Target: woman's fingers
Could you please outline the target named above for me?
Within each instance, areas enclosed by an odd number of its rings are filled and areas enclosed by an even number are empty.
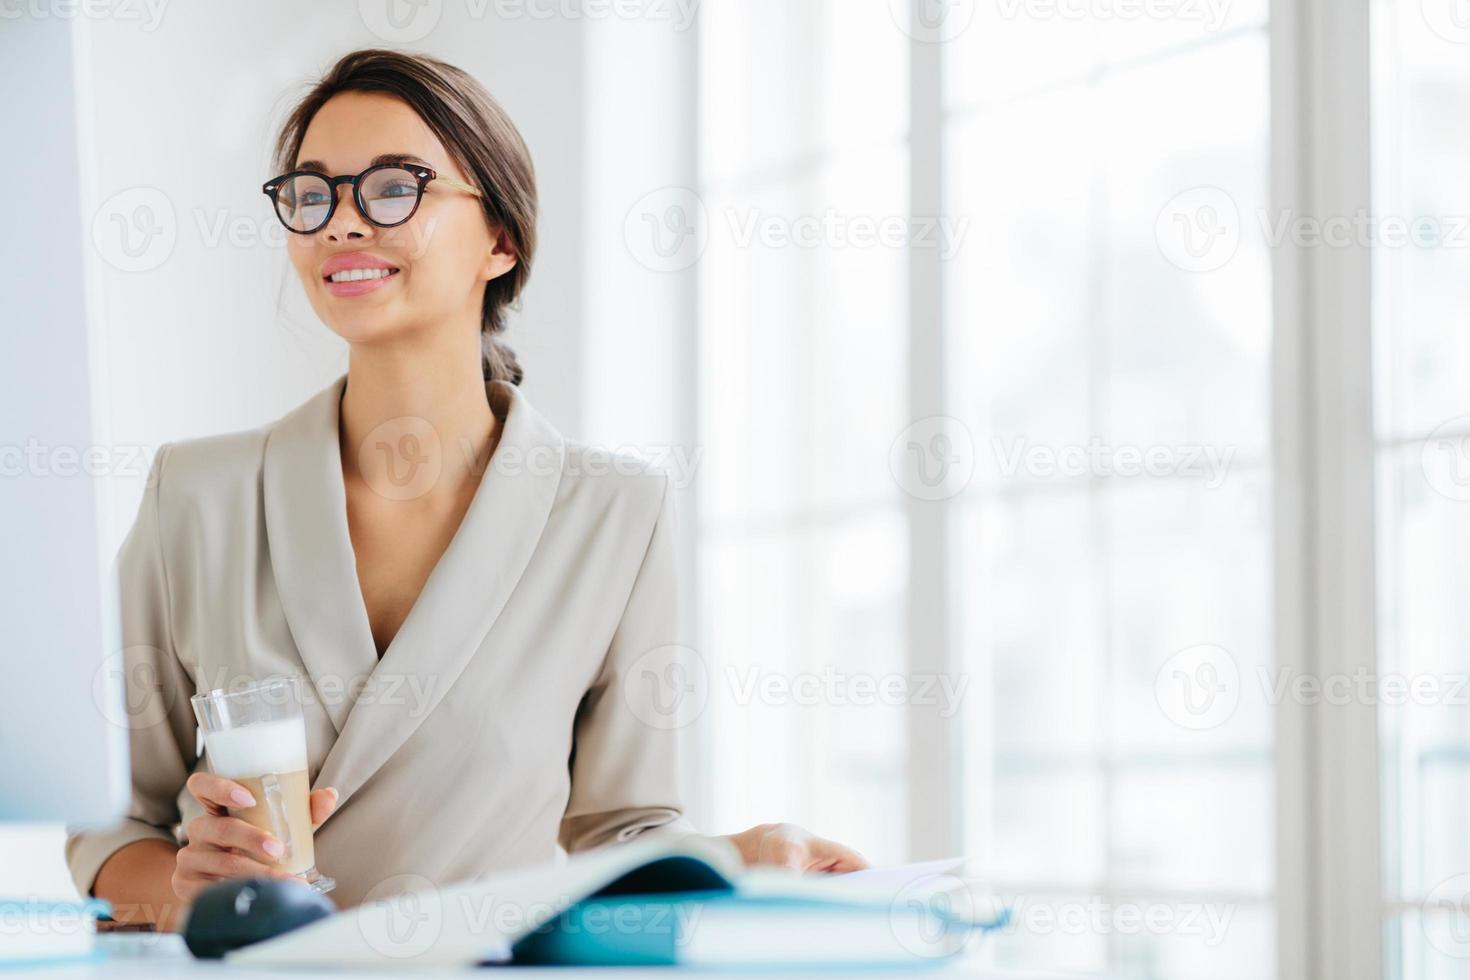
[[[211,813],[217,815],[224,814],[230,808],[243,808],[255,805],[254,796],[240,784],[211,773],[201,771],[193,773],[186,782],[187,790]]]
[[[799,827],[788,824],[773,825],[762,837],[756,863],[802,870],[808,867],[810,856],[809,849],[810,835]]]
[[[190,846],[238,851],[258,861],[274,864],[284,852],[284,845],[272,835],[237,818],[226,816],[206,815],[191,821],[188,828]]]
[[[339,798],[338,791],[333,788],[329,787],[311,791],[310,796],[310,806],[311,818],[314,831],[334,811]]]
[[[185,879],[208,879],[213,880],[242,877],[269,877],[288,878],[293,876],[279,867],[261,862],[238,852],[205,848],[185,848],[178,853],[178,871]]]
[[[780,823],[758,826],[730,838],[741,852],[747,863],[788,868],[804,871],[844,872],[866,869],[870,865],[859,853],[843,845],[813,835],[796,824]]]
[[[861,854],[850,848],[832,841],[819,838],[814,838],[810,847],[811,855],[808,870],[841,873],[868,869],[871,865]]]

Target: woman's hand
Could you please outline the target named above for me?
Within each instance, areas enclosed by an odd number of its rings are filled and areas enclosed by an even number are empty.
[[[844,872],[867,869],[870,865],[859,853],[843,845],[813,835],[797,825],[786,823],[760,825],[727,837],[736,846],[747,865],[770,865],[804,871]]]
[[[229,878],[257,876],[283,878],[299,878],[276,865],[285,848],[274,836],[228,814],[228,808],[248,807],[255,803],[251,794],[240,784],[210,773],[197,772],[189,777],[186,787],[207,812],[187,826],[188,844],[177,852],[176,863],[171,882],[175,893],[186,903],[192,902],[199,892],[213,883]],[[320,825],[335,808],[339,796],[334,788],[311,791],[310,802],[313,829]]]

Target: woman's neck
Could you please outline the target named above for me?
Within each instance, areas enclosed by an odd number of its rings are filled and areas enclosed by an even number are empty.
[[[437,477],[425,494],[453,493],[469,480],[477,482],[499,433],[499,423],[486,396],[476,335],[473,349],[391,350],[354,345],[350,354],[346,388],[341,402],[339,435],[344,476],[360,476],[372,487],[400,482],[406,467],[437,464]]]

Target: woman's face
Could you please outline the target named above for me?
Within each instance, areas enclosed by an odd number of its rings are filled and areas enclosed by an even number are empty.
[[[315,310],[327,326],[352,344],[374,344],[412,339],[430,340],[432,331],[465,329],[478,336],[485,283],[514,268],[515,257],[488,225],[478,197],[434,179],[428,183],[416,213],[405,224],[383,229],[367,221],[354,205],[349,185],[337,187],[338,203],[330,221],[314,234],[288,234],[288,252]],[[407,104],[389,95],[351,92],[334,96],[316,113],[305,134],[294,168],[316,170],[331,176],[359,174],[383,155],[400,155],[427,166],[443,177],[469,182],[431,130]],[[357,266],[390,268],[388,277],[372,281],[332,282],[329,276]]]

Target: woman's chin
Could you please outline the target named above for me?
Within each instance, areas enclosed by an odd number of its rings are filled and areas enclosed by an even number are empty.
[[[390,340],[403,332],[398,324],[380,317],[330,317],[322,316],[323,320],[334,334],[350,344],[372,344]]]

